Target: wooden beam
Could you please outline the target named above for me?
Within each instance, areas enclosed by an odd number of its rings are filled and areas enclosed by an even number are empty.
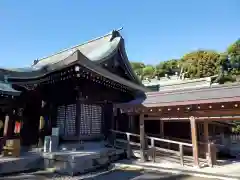
[[[146,161],[145,150],[145,133],[144,118],[144,114],[140,114],[139,118],[140,124],[140,151],[141,161],[145,162]]]
[[[163,121],[176,120],[187,120],[190,118],[186,117],[181,118],[175,117],[170,117],[166,118],[160,117],[144,117],[144,120],[159,120]]]
[[[239,103],[240,101],[240,97],[231,97],[227,98],[211,99],[194,100],[188,101],[181,101],[175,102],[177,101],[172,102],[168,102],[154,103],[146,104],[146,103],[135,105],[134,106],[130,104],[119,105],[118,107],[126,110],[134,108],[139,109],[152,109],[156,108],[161,109],[171,107],[186,107],[193,106],[197,107],[198,105],[203,106],[211,104],[217,105],[221,104],[221,105],[225,104],[234,103]]]
[[[219,121],[223,120],[221,121],[232,120],[240,120],[240,116],[199,116],[194,118],[197,120],[206,121]],[[189,116],[184,116],[186,117],[146,117],[143,119],[148,120],[153,120],[170,121],[185,121],[189,120]]]
[[[193,154],[194,166],[199,167],[198,153],[198,149],[197,136],[197,130],[196,126],[195,117],[191,116],[190,118],[191,132],[192,141],[193,149]]]
[[[235,108],[237,109],[227,109],[211,110],[205,110],[201,111],[201,110],[190,112],[192,115],[199,116],[225,116],[240,115],[239,108]]]
[[[229,116],[238,115],[240,116],[239,108],[235,108],[233,109],[225,109],[213,110],[215,109],[201,110],[179,111],[172,109],[169,111],[163,112],[165,111],[157,112],[159,111],[148,112],[144,114],[147,114],[149,116],[155,117],[159,117],[159,116],[163,118],[172,117],[186,117],[193,116],[197,117],[206,116]]]

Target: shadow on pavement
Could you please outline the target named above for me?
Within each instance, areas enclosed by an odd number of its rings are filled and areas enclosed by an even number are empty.
[[[162,172],[164,173],[158,172],[151,172],[137,171],[119,170],[115,170],[115,171],[105,174],[96,176],[94,177],[90,177],[84,180],[209,180],[208,178],[196,177],[191,176],[187,175],[179,174],[174,174],[168,173]]]
[[[183,174],[200,174],[202,175],[211,177],[212,176],[220,176],[226,178],[240,179],[239,176],[229,175],[225,174],[211,173],[201,171],[193,170],[195,169],[191,170],[176,168],[160,167],[149,165],[139,165],[144,168],[154,169],[158,168],[160,172],[161,170],[166,171],[174,171],[172,172],[176,171],[181,172]],[[135,165],[139,166],[135,162],[137,161],[133,160],[130,160],[126,161],[122,160],[123,164],[130,165]],[[157,171],[152,171],[157,173],[159,172]],[[122,162],[120,161],[119,161],[120,163]],[[214,168],[213,169],[214,171]]]

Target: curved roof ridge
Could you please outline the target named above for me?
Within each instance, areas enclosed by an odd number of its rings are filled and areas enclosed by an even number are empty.
[[[87,44],[100,39],[106,37],[113,34],[111,33],[114,31],[118,31],[118,32],[122,30],[123,29],[122,27],[116,30],[113,30],[110,32],[102,36],[100,36],[96,38],[90,40],[79,44],[77,45],[72,46],[68,48],[61,50],[48,56],[47,56],[44,57],[36,60],[41,61],[45,59],[56,55],[70,50],[83,45]]]

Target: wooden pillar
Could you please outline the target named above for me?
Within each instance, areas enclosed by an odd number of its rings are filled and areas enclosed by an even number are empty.
[[[205,140],[204,138],[206,145],[206,157],[209,167],[213,167],[214,164],[215,166],[217,159],[217,154],[216,147],[214,143],[214,142],[209,140],[209,130],[208,126],[209,124],[208,122],[204,122],[204,134]],[[215,124],[214,126],[216,127]]]
[[[79,141],[80,141],[80,133],[81,117],[81,104],[82,94],[79,87],[77,85],[76,90],[77,90],[76,105],[76,119],[75,124],[76,134],[75,134]]]
[[[38,143],[38,147],[43,147],[45,135],[46,135],[46,127],[47,125],[45,119],[45,108],[46,102],[42,100],[41,103],[41,107],[39,121],[39,129],[38,127],[39,132]]]
[[[198,150],[197,135],[197,130],[196,126],[195,117],[191,116],[190,118],[191,132],[192,141],[193,149],[193,156],[194,166],[199,167],[198,154]]]
[[[208,160],[209,153],[208,155],[209,152],[208,151],[209,134],[209,132],[208,125],[209,125],[207,121],[202,122],[204,123],[204,139],[205,147],[206,159]]]
[[[160,135],[163,139],[164,135],[164,121],[160,120]]]
[[[0,139],[0,152],[1,152],[6,140],[9,136],[10,132],[9,133],[10,129],[10,125],[11,127],[10,121],[8,113],[5,117],[4,127],[3,132],[3,137],[4,138]]]
[[[128,141],[127,146],[127,157],[129,160],[132,156],[131,144],[129,143],[131,142],[130,135],[129,133],[126,133],[127,137],[127,143]]]
[[[115,120],[116,124],[115,122],[116,128],[116,130],[119,130],[119,123],[121,115],[121,112],[119,108],[117,108],[116,119]]]
[[[117,109],[115,106],[113,109],[113,120],[112,118],[113,122],[112,124],[113,128],[111,129],[116,130],[117,130],[116,127],[117,129],[116,125],[117,127]]]
[[[115,122],[115,118],[114,111],[114,107],[112,112],[111,119],[111,129],[114,130],[115,130],[115,125],[116,127]]]
[[[131,130],[132,126],[132,115],[129,115],[128,113],[128,128],[127,132],[132,132],[132,128]]]
[[[145,134],[144,119],[144,114],[140,114],[139,118],[140,124],[139,122],[140,126],[140,151],[141,161],[144,162],[146,161],[145,150]]]
[[[119,130],[119,124],[118,126],[119,120],[117,116],[115,119],[115,130]]]
[[[105,140],[109,140],[110,134],[111,136],[110,129],[112,129],[113,115],[113,104],[108,102],[104,104],[103,111],[104,111],[103,115],[104,127],[103,132],[105,139]]]
[[[129,115],[129,132],[134,133],[135,133],[135,126],[134,115]]]
[[[3,136],[6,137],[11,136],[9,135],[13,132],[10,132],[12,128],[12,124],[10,118],[8,114],[6,114],[5,119],[4,125],[4,129]]]

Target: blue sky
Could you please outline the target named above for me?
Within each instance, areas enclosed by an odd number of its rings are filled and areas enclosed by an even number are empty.
[[[40,58],[51,54],[60,50],[80,43],[105,34],[112,30],[121,27],[125,28],[121,32],[125,39],[127,52],[130,60],[143,62],[151,64],[155,64],[161,61],[173,58],[177,58],[190,51],[198,49],[214,49],[220,51],[226,50],[225,47],[240,37],[240,0],[234,0],[151,0],[123,0],[119,1],[101,0],[48,0],[34,1],[0,0],[0,66],[17,67],[30,65],[34,59]]]

